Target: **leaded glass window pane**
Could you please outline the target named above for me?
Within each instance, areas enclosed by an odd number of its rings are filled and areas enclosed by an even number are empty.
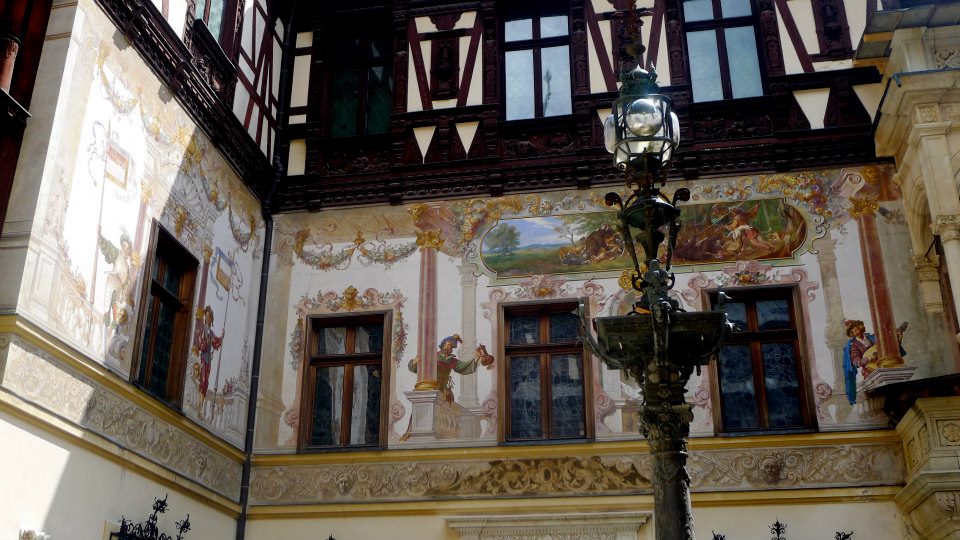
[[[564,36],[568,34],[568,27],[567,16],[563,15],[557,15],[553,16],[540,17],[540,34],[542,38],[560,36]]]
[[[723,310],[727,315],[728,320],[733,323],[736,330],[744,331],[748,329],[746,305],[744,303],[732,302],[723,304]]]
[[[318,335],[318,354],[324,355],[339,354],[344,354],[346,351],[346,339],[347,329],[344,327],[332,327],[330,328],[320,328]]]
[[[175,296],[179,296],[179,292],[183,271],[168,265],[164,269],[162,284],[163,288],[165,289]]]
[[[570,78],[570,70],[568,46],[560,46],[543,48],[541,52],[543,104],[543,116],[552,116],[570,114],[572,110]]]
[[[756,302],[757,309],[758,325],[758,330],[768,330],[787,329],[792,327],[788,301],[783,299],[775,300],[764,300]]]
[[[350,439],[350,445],[376,445],[379,440],[379,424],[381,393],[381,383],[382,371],[380,366],[362,365],[356,365],[353,369],[353,388]]]
[[[683,12],[684,20],[690,22],[706,20],[710,20],[714,18],[713,11],[712,0],[683,0]]]
[[[221,37],[224,12],[224,0],[210,0],[210,8],[209,19],[207,23],[208,28],[213,37],[219,42]]]
[[[153,345],[152,362],[149,380],[145,386],[149,392],[161,397],[166,397],[166,390],[169,374],[171,350],[174,334],[174,328],[176,309],[161,302],[158,317],[156,321],[156,331]]]
[[[312,422],[310,427],[309,442],[310,446],[328,446],[340,444],[343,394],[343,381],[344,367],[340,366],[316,367],[316,385],[314,390]]]
[[[582,437],[586,435],[584,420],[584,389],[582,355],[578,354],[557,354],[551,356],[551,368],[552,420],[551,431],[554,438],[571,438]]]
[[[382,133],[387,131],[389,126],[389,119],[392,83],[389,70],[382,66],[377,66],[369,69],[368,76],[365,128],[366,133]]]
[[[377,325],[365,325],[357,327],[356,332],[354,353],[376,353],[382,351],[383,345],[383,325],[375,324]]]
[[[762,95],[763,91],[760,73],[756,39],[753,26],[745,26],[724,29],[733,98],[749,97]]]
[[[356,135],[357,127],[357,118],[359,103],[360,78],[361,74],[359,70],[348,70],[335,73],[333,83],[333,96],[330,113],[330,134],[335,137]]]
[[[554,313],[549,316],[550,339],[550,343],[576,342],[579,338],[580,321],[578,316],[572,313]]]
[[[698,102],[711,101],[723,99],[723,93],[716,35],[714,29],[687,33],[688,51],[694,100]]]
[[[518,316],[510,319],[509,326],[509,345],[537,344],[541,342],[539,319],[536,315],[529,315],[525,316]]]
[[[541,386],[540,361],[537,356],[516,356],[510,358],[509,377],[508,381],[510,392],[510,439],[533,439],[543,437],[541,410]]]
[[[504,27],[504,39],[506,42],[517,41],[532,39],[533,35],[533,19],[520,19],[518,20],[506,21]]]
[[[719,372],[723,419],[723,424],[726,430],[755,429],[760,427],[753,375],[753,367],[751,353],[749,346],[735,345],[723,347],[719,355]]]
[[[766,343],[761,345],[761,354],[763,358],[765,384],[768,410],[769,428],[783,428],[799,426],[803,424],[800,396],[800,385],[797,370],[794,346],[792,343]]]
[[[505,52],[506,74],[506,120],[531,118],[535,116],[534,93],[534,77],[533,50],[519,50],[517,51],[509,51]]]

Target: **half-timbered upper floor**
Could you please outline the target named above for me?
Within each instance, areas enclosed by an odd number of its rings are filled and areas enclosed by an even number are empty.
[[[602,147],[602,122],[615,96],[631,2],[620,0],[467,1],[371,0],[359,2],[301,3],[294,17],[295,44],[289,105],[290,152],[286,179],[276,205],[282,209],[316,209],[324,206],[577,186],[616,180],[616,173]],[[868,162],[876,159],[869,134],[880,95],[880,75],[874,67],[855,67],[852,57],[870,13],[885,7],[875,0],[648,0],[640,2],[645,66],[655,66],[661,87],[673,100],[681,121],[681,148],[672,175],[688,177],[743,171],[788,170],[811,166]]]

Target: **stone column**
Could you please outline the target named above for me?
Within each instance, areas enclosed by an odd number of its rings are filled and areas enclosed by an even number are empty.
[[[461,359],[474,355],[477,343],[476,334],[477,329],[476,318],[476,300],[477,278],[474,273],[472,265],[463,260],[460,266],[461,303],[462,309],[460,334],[463,341],[461,351]],[[461,423],[461,436],[465,438],[479,438],[481,434],[480,425],[480,404],[478,398],[477,372],[461,375],[460,382],[460,394],[458,402],[465,410]]]
[[[276,254],[269,277],[266,300],[258,394],[258,411],[255,424],[254,448],[267,450],[274,449],[281,445],[280,428],[285,408],[282,396],[284,376],[293,377],[287,367],[287,350],[289,343],[288,315],[291,304],[296,302],[291,296],[292,271],[295,264],[289,251],[275,248],[280,242],[280,232],[275,229],[274,236],[274,246],[266,246],[265,249],[273,249]],[[300,380],[293,380],[293,386],[299,388]],[[298,365],[302,362],[302,358],[293,358]],[[302,376],[302,371],[298,369],[295,373]],[[295,409],[294,413],[299,415],[299,409]]]
[[[861,247],[861,255],[865,273],[867,293],[878,347],[877,367],[898,367],[904,364],[896,334],[896,325],[893,317],[892,306],[884,265],[881,246],[875,216],[879,206],[875,199],[860,199],[852,198],[850,214],[857,222]]]
[[[954,308],[958,310],[958,318],[960,318],[960,213],[951,215],[941,215],[936,218],[932,226],[934,234],[940,236],[946,266],[953,297]]]
[[[946,136],[950,129],[950,122],[941,122],[939,107],[935,104],[925,104],[916,106],[916,124],[911,134],[909,143],[916,146],[932,222],[933,233],[939,236],[943,245],[944,257],[953,291],[954,308],[960,311],[960,196],[955,181],[950,157],[951,153]]]

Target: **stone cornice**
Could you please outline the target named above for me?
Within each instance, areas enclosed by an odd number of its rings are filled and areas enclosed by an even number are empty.
[[[194,121],[204,131],[258,199],[263,202],[268,184],[274,175],[271,164],[232,112],[231,104],[224,103],[214,92],[201,72],[188,48],[174,32],[151,0],[95,0],[163,83],[175,96]]]

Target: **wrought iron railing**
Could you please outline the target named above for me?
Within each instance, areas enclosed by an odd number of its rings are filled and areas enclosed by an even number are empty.
[[[128,521],[125,517],[121,517],[120,527],[119,531],[110,533],[110,540],[183,540],[184,534],[190,530],[189,514],[182,520],[175,523],[176,533],[175,537],[160,531],[158,525],[158,515],[166,512],[168,506],[166,494],[163,500],[156,498],[153,505],[153,512],[145,522],[139,523]]]

